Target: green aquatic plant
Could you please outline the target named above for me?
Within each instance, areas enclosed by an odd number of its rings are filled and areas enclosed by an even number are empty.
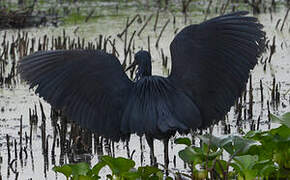
[[[67,179],[76,180],[93,180],[102,179],[99,175],[100,170],[106,166],[108,166],[111,171],[111,174],[107,174],[106,177],[107,179],[116,180],[133,180],[137,179],[144,180],[162,180],[164,175],[162,171],[155,167],[150,166],[138,167],[138,169],[134,169],[135,163],[133,160],[120,157],[115,158],[108,156],[102,156],[97,164],[91,168],[89,164],[87,163],[70,164],[61,166],[57,166],[53,168],[54,171],[61,173],[66,176]]]
[[[256,178],[256,177],[269,179],[290,178],[290,113],[286,113],[280,117],[271,114],[271,118],[272,122],[282,124],[278,127],[267,131],[250,131],[244,136],[235,136],[231,135],[222,137],[218,137],[208,134],[197,136],[202,142],[200,147],[196,147],[191,144],[189,138],[180,138],[174,141],[177,144],[184,144],[188,146],[179,152],[179,157],[185,162],[189,164],[192,168],[192,172],[191,177],[195,177],[202,172],[205,175],[200,179],[214,177],[218,179],[229,179],[229,178],[250,180]],[[226,161],[222,159],[222,156],[224,151],[230,156]]]
[[[184,149],[178,152],[179,157],[190,167],[192,173],[188,174],[177,172],[173,172],[174,177],[184,176],[193,179],[227,179],[250,180],[258,178],[267,179],[286,179],[290,177],[290,113],[286,113],[280,117],[271,114],[270,119],[275,123],[280,123],[279,127],[266,131],[249,131],[246,135],[242,136],[231,135],[219,137],[208,134],[196,136],[201,140],[201,146],[195,146],[188,137],[182,137],[175,140],[175,144],[185,145]],[[147,166],[135,168],[135,163],[133,160],[120,157],[115,158],[108,156],[102,156],[97,164],[91,168],[87,163],[69,164],[61,166],[57,166],[52,169],[55,171],[61,173],[69,179],[76,180],[95,180],[100,179],[99,173],[105,166],[111,170],[111,174],[106,175],[106,179],[117,180],[161,180],[165,178],[169,180],[173,178],[165,176],[164,170],[151,166]]]

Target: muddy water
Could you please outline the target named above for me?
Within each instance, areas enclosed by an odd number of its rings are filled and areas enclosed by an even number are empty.
[[[15,179],[18,172],[18,179],[65,179],[64,176],[55,173],[51,170],[54,165],[59,165],[60,161],[60,150],[57,146],[54,161],[51,155],[51,150],[53,133],[53,129],[50,122],[50,105],[34,94],[33,90],[29,90],[25,83],[18,83],[16,87],[10,88],[5,87],[0,89],[0,174],[3,179]],[[266,102],[271,100],[271,89],[274,76],[280,88],[281,100],[277,109],[270,105],[270,111],[279,114],[290,110],[289,105],[290,92],[286,94],[290,87],[290,51],[289,20],[286,22],[283,33],[274,29],[278,18],[283,19],[286,11],[282,8],[278,13],[274,13],[272,22],[269,14],[262,14],[258,16],[261,23],[265,25],[265,29],[271,45],[273,36],[276,36],[276,53],[273,55],[271,64],[267,64],[265,72],[264,69],[264,64],[260,63],[252,72],[253,85],[254,107],[253,118],[250,120],[244,120],[241,126],[236,126],[237,113],[235,115],[233,107],[229,114],[226,123],[230,124],[231,129],[231,133],[238,134],[242,131],[247,132],[250,128],[252,121],[257,122],[259,115],[261,119],[260,129],[266,129],[278,125],[274,124],[268,125],[267,108]],[[119,59],[122,61],[124,57],[123,52],[124,42],[115,36],[124,29],[126,21],[126,16],[104,16],[85,24],[71,25],[62,26],[57,28],[51,27],[30,28],[22,31],[29,32],[29,37],[41,37],[45,34],[49,37],[62,35],[63,28],[66,28],[66,36],[84,38],[88,41],[95,41],[100,33],[107,37],[116,38],[116,45],[117,49],[120,54]],[[147,50],[147,37],[150,36],[150,47],[153,60],[153,74],[167,76],[169,69],[162,66],[161,55],[162,48],[166,56],[170,57],[169,49],[169,45],[174,36],[174,31],[185,26],[183,15],[176,14],[176,25],[173,24],[173,17],[171,13],[161,12],[156,32],[153,31],[155,17],[154,16],[139,37],[135,35],[135,51],[142,48]],[[10,135],[10,142],[15,140],[19,143],[20,117],[23,116],[23,133],[29,134],[30,130],[29,119],[29,108],[33,109],[36,104],[39,117],[41,117],[39,105],[39,101],[43,103],[47,123],[46,132],[48,136],[48,164],[45,163],[45,159],[42,153],[42,149],[40,123],[33,129],[33,141],[32,146],[27,145],[27,157],[24,153],[23,161],[18,159],[9,167],[7,162],[8,158],[6,140],[6,134]],[[135,150],[133,158],[138,165],[150,164],[149,153],[149,149],[143,136],[142,141],[144,152],[144,158],[141,162],[140,138],[134,134],[129,142],[129,149],[131,154]],[[171,139],[169,146],[170,168],[175,169],[172,162],[177,153],[184,146],[180,145],[174,145]],[[115,143],[115,156],[127,157],[127,149],[125,143]],[[155,152],[158,162],[163,163],[163,146],[161,141],[155,141]],[[188,19],[188,23],[196,23],[201,22],[204,17],[199,13],[192,13]],[[159,45],[159,49],[155,48],[155,43],[160,32],[167,19],[171,19],[162,36]],[[127,30],[130,38],[134,30],[138,32],[144,23],[135,23]],[[87,159],[91,159],[91,163],[94,164],[98,161],[98,153],[82,155]],[[224,135],[224,125],[220,124],[215,126],[214,131],[215,135]],[[262,80],[264,91],[264,100],[261,104],[260,91],[260,80]],[[176,156],[177,168],[185,171],[183,162]],[[15,30],[7,30],[7,39],[11,38],[19,32]],[[155,12],[138,11],[142,17],[146,17]],[[11,150],[11,160],[15,159],[14,150],[14,146],[10,146]],[[131,18],[137,13],[136,10],[129,13]],[[264,59],[269,56],[269,51],[264,55]],[[69,163],[68,158],[64,157],[64,162]],[[249,104],[246,103],[243,105],[248,108]],[[25,147],[25,139],[23,139],[23,147]],[[105,148],[103,154],[108,154]],[[4,32],[0,32],[1,39]],[[18,154],[19,152],[19,144],[17,146]],[[104,174],[109,170],[104,170]],[[170,60],[168,66],[170,69]]]

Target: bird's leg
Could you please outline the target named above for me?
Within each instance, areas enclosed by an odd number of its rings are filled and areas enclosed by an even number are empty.
[[[166,176],[170,175],[169,174],[168,172],[169,158],[168,146],[169,138],[167,138],[163,140],[164,146],[164,163],[166,170]]]
[[[141,157],[140,158],[141,162],[141,166],[143,166],[143,162],[144,156],[143,147],[142,136],[140,136],[140,143]]]
[[[151,165],[156,166],[157,166],[156,158],[154,154],[154,147],[153,138],[151,136],[147,135],[145,135],[145,137],[149,146],[150,150],[150,161]]]
[[[130,153],[129,144],[129,140],[127,138],[126,143],[126,145],[127,155],[129,159],[131,154]]]

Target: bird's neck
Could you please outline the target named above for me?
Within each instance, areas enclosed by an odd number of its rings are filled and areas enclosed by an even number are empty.
[[[145,64],[139,65],[139,66],[136,73],[136,78],[137,80],[143,77],[150,76],[152,76],[152,70],[151,61]]]

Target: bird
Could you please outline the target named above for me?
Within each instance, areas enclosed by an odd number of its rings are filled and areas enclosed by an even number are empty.
[[[98,135],[115,141],[124,140],[134,133],[140,136],[145,135],[151,150],[151,158],[154,157],[153,139],[163,140],[168,149],[168,139],[177,132],[183,134],[193,130],[206,128],[222,119],[226,115],[237,99],[245,89],[250,73],[257,63],[258,59],[265,50],[266,34],[263,30],[263,26],[256,17],[249,16],[247,11],[239,11],[215,17],[203,22],[186,26],[176,35],[170,44],[170,50],[172,66],[170,74],[166,77],[152,75],[152,66],[151,55],[148,51],[140,50],[134,55],[134,61],[125,71],[118,58],[101,50],[60,50],[40,51],[19,60],[17,68],[21,78],[28,82],[31,88],[35,88],[35,93],[51,104],[54,108],[62,110],[67,117],[84,128],[90,129]],[[135,79],[131,80],[127,75],[126,71],[136,67]],[[168,165],[168,156],[166,161]]]

